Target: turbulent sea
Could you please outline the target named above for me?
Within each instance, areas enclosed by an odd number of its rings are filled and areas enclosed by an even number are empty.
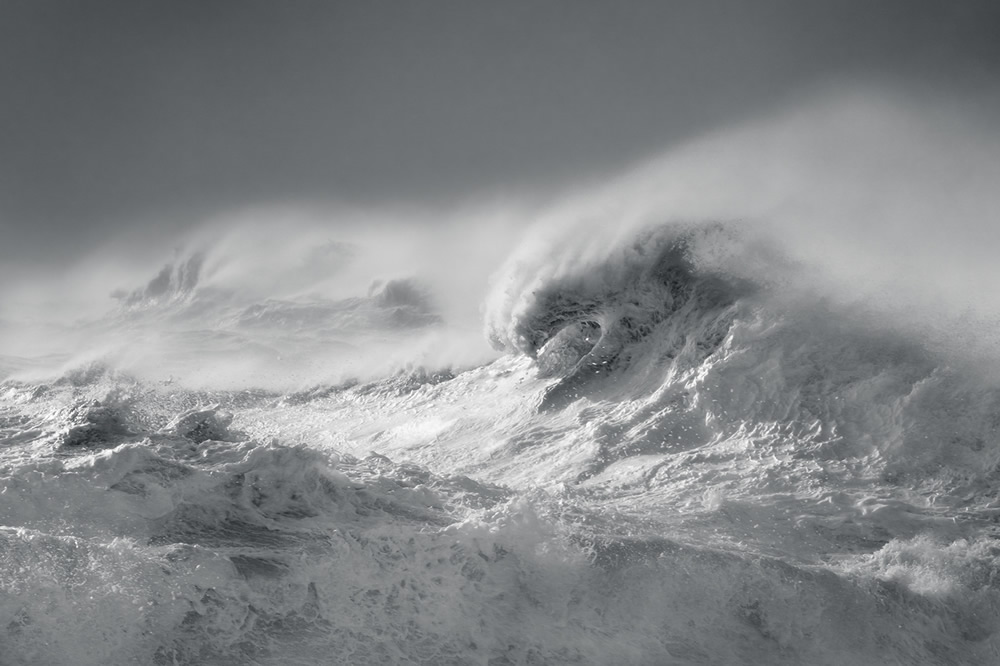
[[[471,328],[456,322],[446,294],[465,280],[457,253],[445,252],[431,276],[373,268],[355,241],[262,241],[202,243],[120,289],[104,313],[68,321],[42,317],[4,320],[0,392],[0,664],[19,664],[649,664],[982,665],[1000,663],[1000,379],[986,345],[958,344],[961,318],[929,317],[879,296],[849,299],[829,269],[816,266],[766,224],[721,218],[703,222],[625,210],[622,224],[590,224],[591,201],[573,221],[532,226],[495,267]],[[342,277],[369,274],[358,289]]]

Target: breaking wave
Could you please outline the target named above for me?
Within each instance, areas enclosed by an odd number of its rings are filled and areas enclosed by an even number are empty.
[[[868,458],[872,469],[897,482],[925,483],[928,477],[978,478],[982,484],[997,476],[1000,450],[995,413],[1000,413],[1000,390],[992,377],[902,325],[894,325],[858,302],[848,307],[805,285],[818,282],[785,258],[778,245],[761,252],[762,235],[751,225],[715,224],[665,224],[608,240],[552,239],[551,262],[535,264],[516,254],[498,278],[487,315],[487,332],[494,346],[531,357],[539,377],[550,378],[540,409],[563,408],[578,401],[628,401],[628,408],[600,410],[599,450],[584,477],[626,458],[695,449],[739,437],[796,455],[832,459]]]

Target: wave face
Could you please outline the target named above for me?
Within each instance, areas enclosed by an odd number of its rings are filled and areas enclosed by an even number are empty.
[[[570,399],[580,397],[586,386],[609,376],[632,376],[628,381],[617,383],[620,387],[635,382],[640,361],[648,361],[650,343],[657,345],[656,356],[680,364],[694,365],[721,345],[731,324],[735,303],[755,290],[752,282],[697,266],[697,254],[706,245],[732,240],[732,231],[724,226],[667,225],[642,231],[595,263],[593,259],[581,261],[557,274],[546,274],[548,267],[532,271],[519,261],[514,269],[530,275],[505,275],[505,292],[497,300],[496,311],[488,315],[488,335],[495,348],[526,354],[535,360],[542,376],[559,377],[549,394],[551,401],[559,402],[558,394]]]
[[[1000,375],[988,332],[976,315],[949,309],[990,295],[958,288],[941,235],[920,255],[920,234],[892,239],[924,258],[919,282],[889,276],[867,289],[864,253],[892,234],[850,222],[856,253],[830,242],[810,248],[781,214],[830,213],[837,187],[788,154],[759,172],[805,174],[823,192],[805,206],[798,181],[789,196],[747,197],[750,221],[714,208],[738,200],[714,168],[701,187],[683,175],[733,158],[714,142],[545,214],[495,272],[481,311],[494,356],[463,357],[464,329],[455,320],[485,262],[453,252],[451,227],[426,227],[424,245],[393,249],[391,234],[376,235],[376,249],[301,230],[282,240],[243,229],[187,252],[121,286],[114,307],[81,322],[0,321],[0,637],[0,664],[663,664],[984,665],[1000,656]],[[742,167],[766,145],[778,152],[791,126],[753,139],[733,183],[761,184]],[[828,161],[836,165],[841,142],[862,156],[885,125],[858,142],[829,141]],[[19,330],[50,345],[12,345]]]

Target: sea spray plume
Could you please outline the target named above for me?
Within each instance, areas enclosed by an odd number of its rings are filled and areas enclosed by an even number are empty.
[[[811,302],[830,310],[829,318],[868,319],[865,325],[894,332],[938,355],[933,363],[992,366],[999,343],[993,327],[1000,305],[982,284],[1000,277],[987,249],[1000,242],[993,219],[998,202],[994,188],[985,185],[1000,176],[993,156],[1000,147],[987,121],[956,102],[861,88],[835,88],[775,115],[716,132],[674,149],[603,185],[569,197],[542,214],[522,244],[497,273],[484,309],[487,337],[496,348],[535,356],[542,374],[571,375],[585,369],[599,375],[625,339],[645,336],[649,320],[635,328],[639,335],[628,335],[631,322],[611,301],[645,300],[653,293],[627,295],[626,284],[657,285],[651,265],[659,260],[658,246],[671,224],[706,229],[714,226],[689,221],[738,220],[723,225],[727,233],[705,233],[695,242],[689,238],[674,271],[692,274],[683,261],[698,265],[695,277],[715,274],[726,283],[759,290],[772,316]],[[678,297],[668,290],[652,299],[661,310]],[[635,248],[649,243],[648,253]]]
[[[557,257],[549,269],[556,273],[565,257],[551,250],[558,243],[570,243],[576,262],[626,242],[642,229],[672,221],[750,221],[769,237],[765,245],[811,268],[794,280],[805,288],[818,287],[840,302],[871,301],[899,316],[932,320],[959,315],[969,309],[984,315],[1000,311],[1000,303],[981,288],[985,280],[1000,280],[991,251],[1000,244],[1000,225],[994,224],[1000,200],[992,184],[1000,179],[1000,137],[987,99],[943,99],[857,85],[833,87],[802,100],[792,100],[774,114],[717,130],[655,156],[630,171],[567,196],[537,217],[530,236],[512,261],[541,265],[546,254]]]
[[[1000,302],[981,288],[984,282],[999,280],[992,249],[1000,245],[1000,226],[994,223],[1000,199],[991,184],[1000,178],[1000,135],[985,99],[948,99],[857,86],[832,88],[765,118],[716,132],[662,155],[613,183],[593,197],[614,214],[614,223],[629,228],[648,219],[749,219],[767,229],[770,244],[810,269],[794,281],[846,305],[861,302],[886,311],[897,323],[905,319],[916,329],[935,327],[941,344],[951,333],[940,323],[971,311],[988,319],[1000,311]]]

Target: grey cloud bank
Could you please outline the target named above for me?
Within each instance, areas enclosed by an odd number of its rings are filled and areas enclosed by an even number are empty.
[[[990,2],[768,2],[577,3],[431,3],[7,2],[0,8],[1,122],[7,129],[0,140],[0,257],[6,263],[60,261],[124,231],[162,240],[212,214],[246,205],[335,199],[359,202],[448,201],[490,193],[563,187],[583,177],[607,173],[705,131],[783,106],[790,97],[826,81],[860,78],[948,94],[979,95],[976,103],[991,104],[1000,50],[992,36],[1000,22],[1000,7]]]

